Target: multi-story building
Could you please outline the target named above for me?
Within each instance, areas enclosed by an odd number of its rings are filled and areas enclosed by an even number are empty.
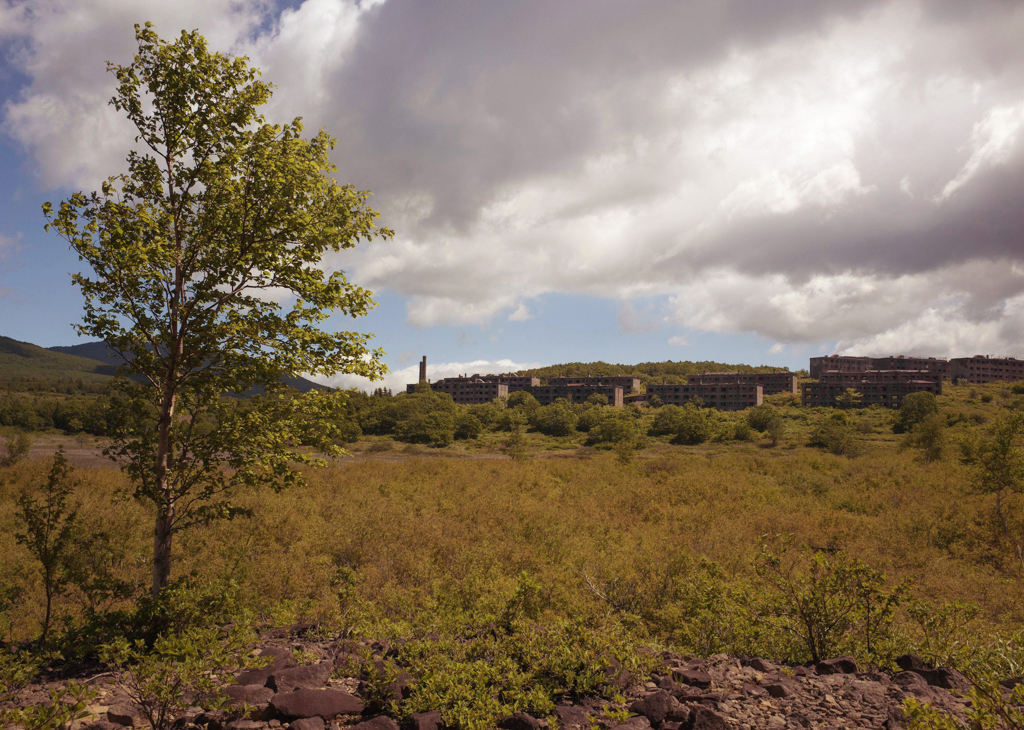
[[[728,382],[719,384],[647,384],[647,398],[656,396],[666,405],[683,405],[695,399],[700,399],[705,406],[725,411],[735,411],[759,405],[763,402],[763,387],[757,384]]]
[[[998,358],[978,355],[972,357],[956,358],[950,359],[950,376],[955,381],[962,381],[970,383],[985,383],[997,381],[1019,381],[1024,380],[1024,360],[1019,360],[1015,358]]]
[[[534,396],[541,405],[550,405],[560,398],[566,399],[573,403],[583,403],[594,394],[601,394],[607,396],[609,405],[617,407],[623,406],[623,389],[620,385],[588,384],[575,383],[564,385],[549,385],[527,387],[522,389]]]
[[[950,364],[948,360],[932,357],[924,358],[899,355],[877,358],[871,358],[871,364],[869,370],[888,371],[894,370],[915,371],[925,371],[938,374],[940,378],[946,380],[950,379]]]
[[[547,378],[546,385],[553,386],[584,385],[593,386],[600,385],[621,387],[625,393],[638,392],[641,386],[641,379],[629,376],[604,376],[568,377],[556,376]]]
[[[692,385],[719,385],[731,383],[750,385],[756,384],[762,386],[763,395],[770,395],[780,393],[799,393],[797,375],[788,371],[774,371],[770,373],[707,372],[688,377],[688,383]]]
[[[461,378],[448,378],[429,383],[431,390],[449,394],[457,404],[471,404],[488,403],[499,397],[507,397],[510,388],[506,384],[473,377],[463,377]],[[411,383],[407,388],[407,394],[415,391],[416,385]]]
[[[933,380],[903,380],[875,381],[867,380],[840,382],[806,382],[802,384],[802,407],[834,407],[838,396],[843,395],[848,388],[852,388],[861,394],[860,406],[864,407],[876,404],[892,408],[900,407],[905,396],[910,393],[921,392],[929,392],[935,395],[941,394],[941,383]]]
[[[818,379],[826,372],[859,373],[871,370],[905,370],[938,372],[945,379],[949,379],[949,361],[937,358],[908,357],[903,355],[874,358],[869,357],[830,355],[830,356],[810,358],[810,365],[809,369],[811,378]]]
[[[809,372],[811,378],[818,379],[823,372],[834,371],[852,373],[863,372],[871,368],[871,358],[866,357],[832,355],[810,358]]]
[[[941,384],[943,380],[942,371],[917,370],[876,370],[872,369],[861,373],[846,373],[835,371],[827,371],[821,375],[818,382],[840,385],[847,387],[854,387],[864,382],[879,383],[897,383],[915,381],[928,381],[936,383],[939,387],[937,394],[941,394]]]

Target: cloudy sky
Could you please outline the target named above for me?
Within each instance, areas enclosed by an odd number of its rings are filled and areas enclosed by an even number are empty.
[[[303,116],[308,128],[326,127],[339,141],[334,155],[342,180],[370,190],[395,239],[362,247],[331,262],[377,293],[381,306],[361,324],[387,352],[396,384],[411,376],[421,353],[431,361],[431,375],[567,361],[719,360],[806,368],[807,357],[825,353],[1024,356],[1024,3],[995,0],[870,1],[754,0],[669,1],[333,0],[176,0],[0,0],[0,334],[49,346],[70,343],[81,303],[67,276],[78,264],[59,239],[43,233],[40,203],[98,187],[100,179],[121,170],[132,132],[107,102],[114,91],[105,61],[128,62],[133,51],[132,23],[152,20],[163,37],[198,28],[222,52],[247,55],[278,88],[265,114],[273,122]]]

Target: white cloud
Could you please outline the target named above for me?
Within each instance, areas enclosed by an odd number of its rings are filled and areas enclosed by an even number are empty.
[[[520,302],[515,311],[510,314],[508,318],[509,321],[526,321],[533,318],[533,315],[525,303]]]
[[[151,18],[166,38],[182,27],[202,29],[215,49],[248,54],[278,88],[267,113],[274,122],[305,115],[310,129],[325,126],[340,139],[335,156],[342,180],[370,190],[397,238],[331,258],[362,285],[408,296],[407,321],[416,326],[483,324],[502,316],[517,322],[530,316],[530,300],[551,291],[607,297],[624,302],[619,321],[626,332],[655,326],[627,303],[641,297],[666,297],[679,324],[703,331],[757,333],[780,344],[826,339],[869,348],[916,342],[911,332],[936,332],[920,346],[959,354],[964,347],[1019,351],[1012,324],[1018,305],[1024,159],[1020,131],[1024,123],[1024,5],[983,1],[939,6],[916,0],[867,0],[838,4],[774,3],[768,15],[761,0],[732,0],[707,13],[701,5],[645,3],[630,9],[613,0],[549,3],[511,10],[501,2],[442,7],[409,1],[307,0],[279,14],[267,0],[190,0],[159,4],[142,0],[20,0],[0,6],[0,39],[25,39],[14,59],[32,83],[5,106],[4,129],[33,152],[44,184],[91,187],[120,168],[132,132],[106,103],[113,89],[104,61],[127,62],[132,52],[131,23]]]
[[[442,378],[465,375],[509,373],[521,370],[540,367],[539,363],[518,363],[508,359],[498,360],[477,360],[466,362],[428,363],[428,379],[432,382]],[[419,375],[418,364],[394,370],[384,376],[383,380],[370,382],[367,378],[349,374],[340,375],[330,379],[316,378],[317,382],[339,388],[357,388],[368,392],[379,387],[389,388],[395,393],[404,392],[407,384],[417,382]]]
[[[679,347],[683,347],[688,346],[692,343],[684,336],[678,335],[669,338],[667,342],[670,346]]]
[[[779,354],[785,351],[786,346],[782,343],[775,343],[767,350],[767,354]]]

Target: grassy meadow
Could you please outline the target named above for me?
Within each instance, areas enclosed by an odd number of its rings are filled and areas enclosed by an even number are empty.
[[[504,457],[500,431],[438,449],[368,436],[348,447],[352,456],[308,473],[306,486],[288,491],[240,494],[236,502],[252,510],[252,516],[192,529],[176,541],[175,577],[230,598],[233,607],[275,622],[314,621],[334,633],[383,637],[457,635],[508,616],[510,606],[541,623],[565,619],[626,627],[638,641],[703,654],[722,652],[804,660],[806,652],[792,637],[757,623],[752,606],[771,589],[755,568],[764,536],[791,535],[795,547],[782,558],[798,575],[809,570],[811,554],[844,555],[884,573],[887,590],[909,579],[907,596],[893,622],[894,652],[927,639],[922,622],[905,608],[917,600],[936,616],[953,600],[977,604],[979,617],[955,630],[1011,634],[1024,622],[1024,583],[1019,562],[995,515],[993,497],[975,491],[972,469],[959,463],[957,443],[1018,404],[1019,397],[1004,385],[950,387],[938,401],[947,424],[945,454],[929,463],[892,431],[893,413],[877,408],[846,412],[856,446],[845,456],[807,445],[815,425],[832,416],[831,409],[801,409],[790,397],[773,398],[786,427],[774,448],[761,434],[729,436],[745,414],[717,414],[717,436],[698,446],[676,446],[666,437],[644,437],[628,452],[584,446],[584,435],[555,438],[527,432],[523,458]],[[57,620],[74,630],[107,611],[127,608],[148,590],[152,524],[147,508],[123,496],[125,478],[81,452],[75,493],[83,526],[76,554],[94,585],[69,585],[57,602]],[[33,458],[0,471],[0,555],[5,555],[0,587],[6,597],[0,629],[9,641],[30,638],[38,631],[43,609],[41,575],[26,548],[18,543],[17,497],[44,480],[51,462],[36,450]],[[1004,498],[1012,539],[1024,535],[1024,496]],[[840,649],[864,654],[852,636]]]

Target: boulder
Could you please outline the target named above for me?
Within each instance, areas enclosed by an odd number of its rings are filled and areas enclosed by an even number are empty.
[[[413,713],[408,724],[409,730],[439,730],[444,727],[444,723],[441,713],[437,711],[427,711],[423,712]]]
[[[359,723],[353,726],[352,730],[399,730],[398,724],[391,718],[385,715],[380,715]]]
[[[688,730],[730,730],[728,724],[724,718],[713,710],[705,706],[697,706],[691,712],[687,724]]]
[[[1024,683],[1024,675],[1020,675],[1022,676],[1015,677],[1000,681],[1000,685],[1007,689],[1013,690],[1017,685]]]
[[[524,712],[517,712],[504,718],[497,723],[497,727],[503,730],[541,730],[542,725],[539,720]]]
[[[298,666],[276,671],[269,675],[265,685],[277,693],[293,691],[301,688],[313,689],[325,686],[335,666],[332,661],[326,661],[314,665]]]
[[[843,656],[822,661],[817,663],[816,670],[819,675],[846,674],[855,674],[858,670],[855,659],[850,656]]]
[[[363,712],[363,704],[358,698],[344,691],[332,689],[299,689],[289,692],[276,694],[270,704],[274,711],[285,720],[290,720],[313,717],[328,719],[341,715],[357,715]]]
[[[924,669],[929,669],[932,667],[927,664],[916,654],[905,654],[896,658],[895,662],[903,671],[918,671]]]
[[[107,721],[113,724],[126,727],[144,726],[144,723],[138,710],[132,706],[127,704],[117,704],[112,706],[108,707],[106,714]]]
[[[969,681],[960,673],[955,670],[943,667],[933,669],[919,669],[916,673],[922,676],[929,685],[963,693],[970,691],[971,685]]]
[[[684,720],[688,715],[687,711],[683,709],[677,699],[669,692],[665,690],[660,690],[634,702],[629,707],[629,711],[647,718],[652,726],[658,727],[666,720]]]
[[[757,671],[764,673],[775,671],[776,667],[771,663],[759,658],[753,658],[742,662],[747,666],[751,667]]]
[[[323,719],[319,717],[310,717],[293,721],[290,725],[290,730],[325,730],[325,723]]]
[[[260,652],[260,656],[270,658],[271,662],[267,666],[256,669],[243,670],[235,678],[236,683],[240,685],[265,685],[269,676],[275,672],[296,666],[292,653],[287,649],[279,647],[267,647]]]
[[[232,699],[230,705],[235,706],[245,703],[252,705],[264,705],[270,702],[274,694],[274,690],[264,686],[254,685],[239,685],[229,685],[224,688],[224,693]]]
[[[642,715],[631,718],[625,722],[617,725],[612,728],[612,730],[648,730],[650,727],[650,723],[648,719]]]
[[[687,685],[704,689],[710,688],[712,681],[712,677],[707,672],[699,669],[686,669],[673,671],[674,679]]]
[[[224,726],[224,730],[260,730],[265,727],[265,723],[259,722],[249,719],[240,719],[229,722]]]
[[[584,708],[577,706],[560,705],[555,707],[554,713],[558,721],[559,730],[588,729],[590,725],[587,712]]]
[[[769,684],[764,687],[769,696],[776,699],[790,697],[796,694],[797,689],[795,683],[781,679],[780,681]]]

